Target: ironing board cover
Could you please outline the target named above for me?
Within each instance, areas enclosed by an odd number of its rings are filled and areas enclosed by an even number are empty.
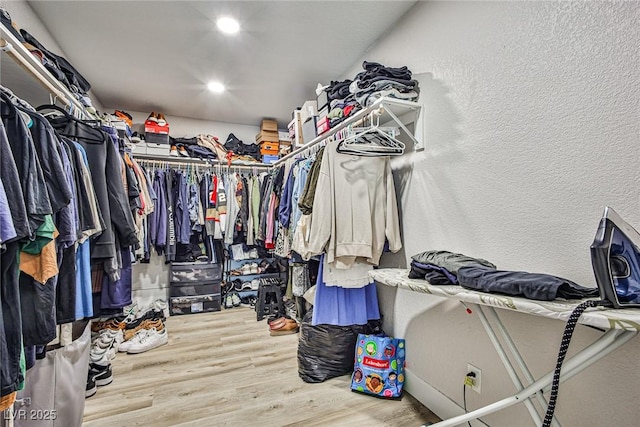
[[[574,308],[584,300],[566,300],[540,301],[523,298],[480,292],[466,289],[458,285],[448,285],[438,286],[432,285],[426,280],[408,278],[409,269],[386,268],[374,270],[369,273],[373,280],[387,286],[407,289],[413,291],[457,300],[469,303],[483,305],[536,315],[543,317],[561,320],[566,322]],[[617,309],[593,308],[586,311],[579,319],[579,323],[603,329],[621,329],[631,331],[640,331],[640,309]]]

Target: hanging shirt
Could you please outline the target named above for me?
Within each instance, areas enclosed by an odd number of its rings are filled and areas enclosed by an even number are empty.
[[[7,198],[3,184],[0,177],[0,244],[3,244],[15,238],[17,235],[13,222]]]

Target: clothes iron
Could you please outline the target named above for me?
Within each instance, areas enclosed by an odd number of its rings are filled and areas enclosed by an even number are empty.
[[[593,270],[602,299],[610,301],[615,308],[640,307],[640,233],[625,221],[610,207],[606,207],[594,240],[591,246],[591,254]]]

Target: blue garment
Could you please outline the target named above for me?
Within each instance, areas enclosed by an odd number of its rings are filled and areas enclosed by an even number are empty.
[[[113,309],[122,308],[128,305],[132,304],[132,268],[131,255],[128,248],[121,248],[122,265],[120,279],[113,281],[108,275],[104,275],[101,293],[101,302],[100,307],[103,309]]]
[[[283,188],[280,200],[278,214],[279,212],[279,221],[282,226],[288,229],[290,224],[290,219],[292,207],[291,197],[294,183],[294,173],[295,165],[293,165],[290,170],[286,182],[285,187]]]
[[[17,235],[13,222],[4,186],[0,179],[0,244],[4,243],[10,240],[15,238]]]
[[[165,175],[164,171],[159,169],[155,171],[152,189],[156,195],[154,210],[148,217],[149,223],[150,242],[155,248],[158,255],[162,255],[166,249],[167,239],[167,205],[165,185]]]
[[[412,261],[412,266],[416,266],[421,269],[429,271],[437,271],[442,273],[450,280],[453,285],[458,284],[458,279],[455,274],[451,273],[450,271],[443,267],[433,264],[425,263],[421,263],[417,261]]]
[[[174,214],[176,241],[178,243],[185,244],[189,244],[190,242],[191,229],[190,224],[189,205],[188,188],[187,182],[183,172],[178,169],[175,173],[175,184],[173,189],[174,193]]]
[[[323,259],[321,259],[317,277],[316,290],[313,312],[312,325],[327,324],[342,326],[347,326],[356,324],[361,325],[365,324],[370,320],[375,320],[380,319],[376,285],[372,283],[362,288],[344,288],[332,286],[329,287],[324,284],[323,275]]]
[[[298,203],[303,193],[311,166],[311,162],[306,161],[298,166],[298,172],[297,176],[295,180],[291,201],[292,205],[292,211],[291,215],[292,223],[291,230],[295,230],[299,220],[302,215],[302,211],[299,207]]]
[[[93,317],[93,302],[91,280],[90,251],[89,239],[83,243],[78,245],[76,252],[76,293],[75,316],[76,320]]]
[[[78,245],[76,249],[76,293],[75,316],[76,320],[93,317],[93,302],[91,277],[90,250],[90,240],[86,239],[83,243]],[[74,147],[80,152],[85,166],[90,167],[85,149],[81,144],[74,142]]]

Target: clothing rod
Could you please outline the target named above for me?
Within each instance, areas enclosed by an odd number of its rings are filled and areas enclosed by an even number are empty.
[[[66,88],[62,87],[60,82],[53,77],[49,72],[15,37],[4,25],[0,24],[0,49],[4,51],[15,60],[28,72],[42,84],[51,94],[59,99],[67,106],[73,106],[82,112],[83,116],[89,118],[84,106],[70,94]]]
[[[271,164],[257,163],[255,165],[245,164],[232,164],[230,166],[225,162],[210,161],[192,158],[186,158],[178,159],[147,155],[143,154],[132,154],[133,159],[140,162],[150,163],[155,162],[182,166],[191,165],[208,167],[208,166],[234,169],[238,169],[271,168]]]

